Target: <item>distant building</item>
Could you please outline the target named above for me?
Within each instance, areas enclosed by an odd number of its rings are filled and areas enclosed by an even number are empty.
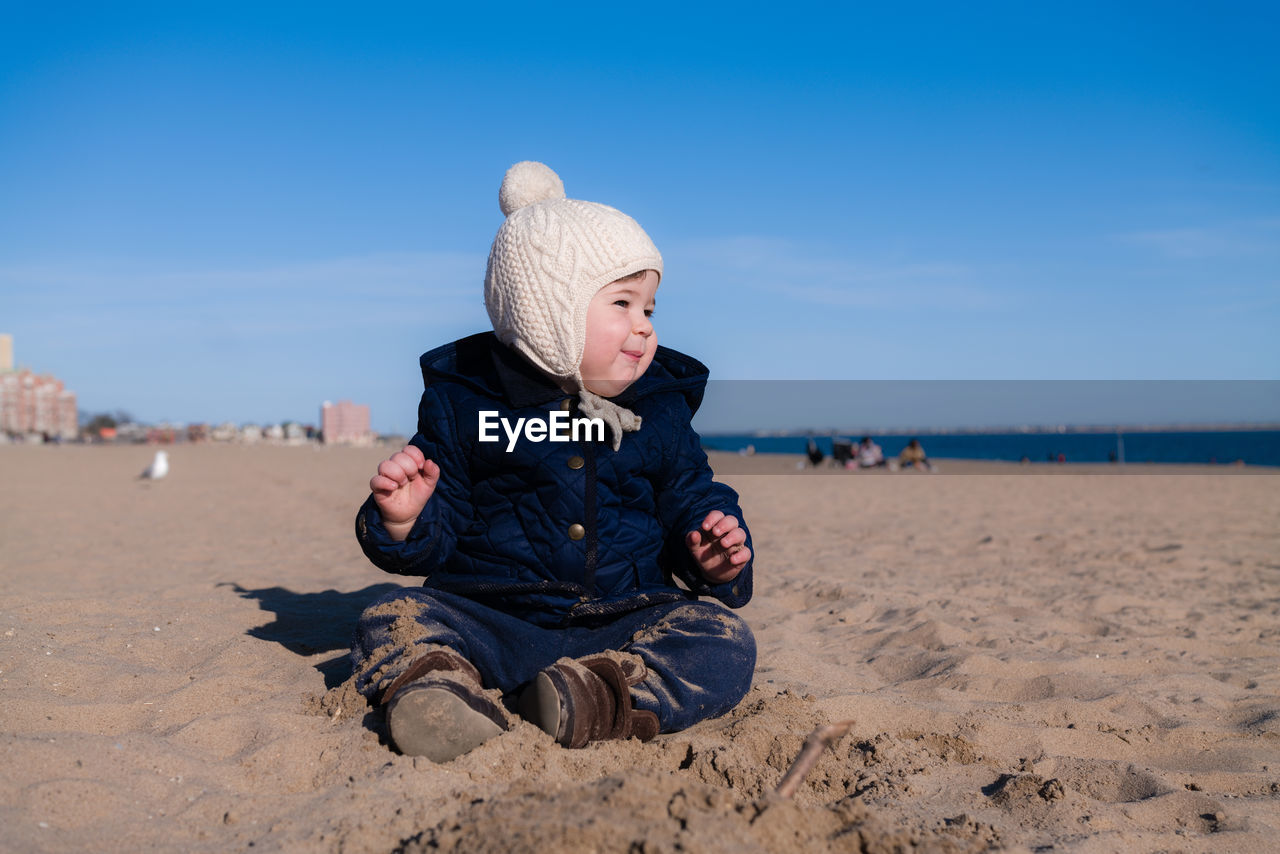
[[[145,427],[145,441],[150,444],[174,444],[185,430],[185,425],[172,425],[166,422],[162,422],[158,425]]]
[[[228,421],[220,424],[210,430],[210,438],[216,442],[230,442],[236,440],[239,432],[238,427],[232,422]]]
[[[326,400],[321,408],[321,428],[323,441],[328,444],[372,445],[374,440],[371,425],[370,409],[368,405],[354,404],[349,401],[339,401],[336,405]]]
[[[40,434],[66,439],[75,439],[78,434],[77,403],[75,392],[65,389],[62,381],[48,375],[36,375],[28,369],[0,373],[0,431],[13,435]]]
[[[38,375],[27,369],[13,370],[13,340],[10,334],[0,334],[0,433],[15,435],[37,434],[64,439],[75,439],[78,435],[77,399],[74,392],[66,389],[62,381],[50,375]]]

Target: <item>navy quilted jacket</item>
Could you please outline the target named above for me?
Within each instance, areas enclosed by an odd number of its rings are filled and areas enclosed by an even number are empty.
[[[554,410],[578,417],[575,401],[491,333],[480,333],[434,350],[420,358],[425,387],[419,410],[419,432],[410,440],[442,469],[436,490],[405,541],[390,540],[371,496],[356,519],[357,536],[366,555],[384,571],[427,578],[423,586],[458,593],[544,626],[587,624],[648,605],[709,595],[736,609],[752,597],[752,570],[750,562],[733,581],[712,585],[703,580],[682,540],[713,508],[735,516],[746,527],[734,490],[715,481],[690,420],[701,402],[708,371],[699,361],[662,346],[646,373],[615,400],[643,418],[641,430],[625,434],[618,452],[608,442],[533,442],[521,436],[511,451],[501,427],[498,442],[479,442],[479,411],[494,411],[514,425],[520,417],[548,420]]]

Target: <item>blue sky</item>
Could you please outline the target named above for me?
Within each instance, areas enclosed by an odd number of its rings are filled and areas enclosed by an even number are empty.
[[[612,204],[639,219],[667,261],[656,318],[661,342],[703,358],[717,379],[974,380],[1280,380],[1280,63],[1273,43],[1280,21],[1276,4],[916,4],[902,13],[852,4],[486,5],[474,13],[415,5],[235,4],[6,4],[0,35],[0,331],[13,334],[18,362],[65,379],[87,411],[124,409],[145,420],[314,422],[321,400],[347,398],[372,405],[376,429],[411,431],[420,387],[417,354],[487,325],[481,290],[487,248],[501,220],[496,194],[504,169],[520,159],[540,159],[560,172],[570,196]],[[1184,421],[1232,416],[1188,399]],[[937,426],[977,415],[938,411]],[[851,402],[850,423],[894,420],[868,417]]]

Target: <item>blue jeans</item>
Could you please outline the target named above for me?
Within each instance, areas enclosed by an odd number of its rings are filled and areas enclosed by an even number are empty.
[[[649,671],[646,678],[631,689],[634,707],[656,713],[662,733],[677,731],[733,709],[750,688],[756,657],[755,639],[743,620],[716,603],[694,601],[667,603],[620,615],[610,623],[590,627],[544,628],[453,594],[419,587],[393,591],[372,603],[361,615],[351,653],[359,692],[375,700],[409,665],[432,646],[448,646],[469,660],[480,671],[484,687],[500,689],[509,708],[521,688],[561,657],[577,658],[612,650],[639,655]]]

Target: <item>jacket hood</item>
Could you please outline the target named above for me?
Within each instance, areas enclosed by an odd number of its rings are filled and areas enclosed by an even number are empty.
[[[493,332],[482,332],[436,348],[422,355],[420,361],[425,388],[435,382],[459,383],[487,396],[508,401],[517,409],[562,399],[566,393],[549,377],[518,353],[502,344]],[[639,401],[652,395],[676,392],[683,395],[692,413],[696,413],[702,402],[709,371],[699,360],[659,344],[652,363],[643,376],[612,400],[622,406],[630,408]]]

